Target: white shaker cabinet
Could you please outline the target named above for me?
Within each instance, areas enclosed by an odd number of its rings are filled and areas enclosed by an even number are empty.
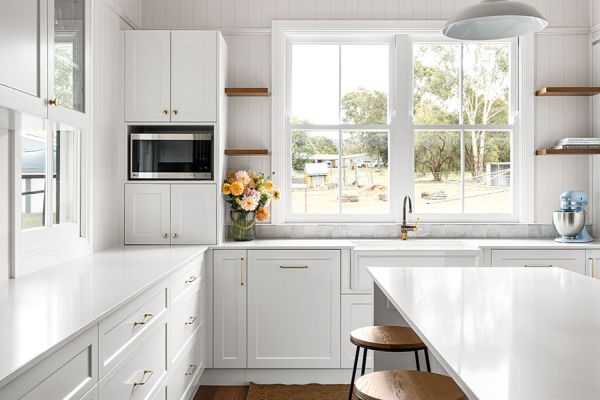
[[[213,302],[214,312],[214,368],[246,368],[246,329],[247,315],[246,311],[247,301],[247,263],[245,250],[215,250],[213,255],[214,259],[214,270],[213,274],[214,284],[214,298]]]
[[[125,244],[170,244],[170,214],[171,210],[170,201],[170,184],[127,184],[125,187]]]
[[[492,250],[492,267],[558,267],[582,274],[586,274],[586,250]]]
[[[215,238],[217,227],[217,219],[216,215],[217,205],[215,186],[211,185],[173,184],[171,187],[171,244],[180,244],[215,243]]]
[[[340,368],[340,250],[248,250],[248,368]]]
[[[127,121],[143,121],[166,122],[170,121],[170,78],[171,74],[170,67],[170,31],[126,31],[125,36],[125,115]]]

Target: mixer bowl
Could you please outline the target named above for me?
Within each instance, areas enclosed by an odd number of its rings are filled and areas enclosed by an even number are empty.
[[[583,229],[585,225],[586,215],[586,211],[555,211],[553,214],[553,223],[556,230],[560,236],[571,239],[575,238]]]

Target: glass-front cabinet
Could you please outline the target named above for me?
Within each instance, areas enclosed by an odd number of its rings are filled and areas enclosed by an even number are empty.
[[[48,14],[49,14],[48,25],[49,30],[48,41],[48,118],[84,127],[90,123],[87,115],[90,101],[89,84],[90,77],[88,73],[90,62],[89,58],[90,30],[90,0],[50,0]]]

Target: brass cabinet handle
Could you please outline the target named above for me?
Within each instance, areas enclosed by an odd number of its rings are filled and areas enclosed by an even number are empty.
[[[145,313],[143,317],[142,321],[134,321],[133,323],[134,327],[140,325],[144,325],[150,321],[154,316],[153,314],[149,313]]]
[[[546,268],[554,266],[552,264],[546,265],[533,265],[525,264],[524,267],[537,268]]]
[[[187,279],[186,279],[184,283],[187,284],[194,282],[197,278],[196,276],[191,276]]]
[[[177,115],[178,114],[178,110],[177,109],[173,109],[172,112],[173,115]]]
[[[54,99],[49,99],[48,102],[49,105],[58,106],[59,104],[59,100],[56,98],[52,98]]]
[[[192,325],[197,319],[197,317],[196,316],[192,316],[188,318],[190,319],[183,324],[185,325]]]
[[[244,286],[244,277],[243,273],[244,263],[244,257],[240,258],[240,285],[243,286]]]
[[[591,277],[594,278],[595,278],[596,274],[596,268],[595,259],[593,257],[589,257],[589,259],[591,262],[591,268],[592,266],[591,273]]]
[[[153,374],[153,371],[149,370],[144,370],[143,373],[141,381],[137,381],[133,382],[133,387],[140,386],[146,384]]]
[[[163,115],[168,115],[169,113],[170,112],[166,109],[163,109],[162,112]]]
[[[185,374],[185,376],[188,376],[193,375],[196,370],[198,366],[199,365],[194,364],[190,364],[189,368],[188,366],[188,370]]]
[[[303,266],[285,265],[280,265],[280,268],[283,269],[308,269],[309,267],[305,265]]]

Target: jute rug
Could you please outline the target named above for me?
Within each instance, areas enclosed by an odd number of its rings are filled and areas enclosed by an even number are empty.
[[[342,384],[330,385],[313,384],[303,385],[288,385],[278,384],[266,385],[250,383],[247,400],[346,400],[348,397],[349,385],[340,385]]]

